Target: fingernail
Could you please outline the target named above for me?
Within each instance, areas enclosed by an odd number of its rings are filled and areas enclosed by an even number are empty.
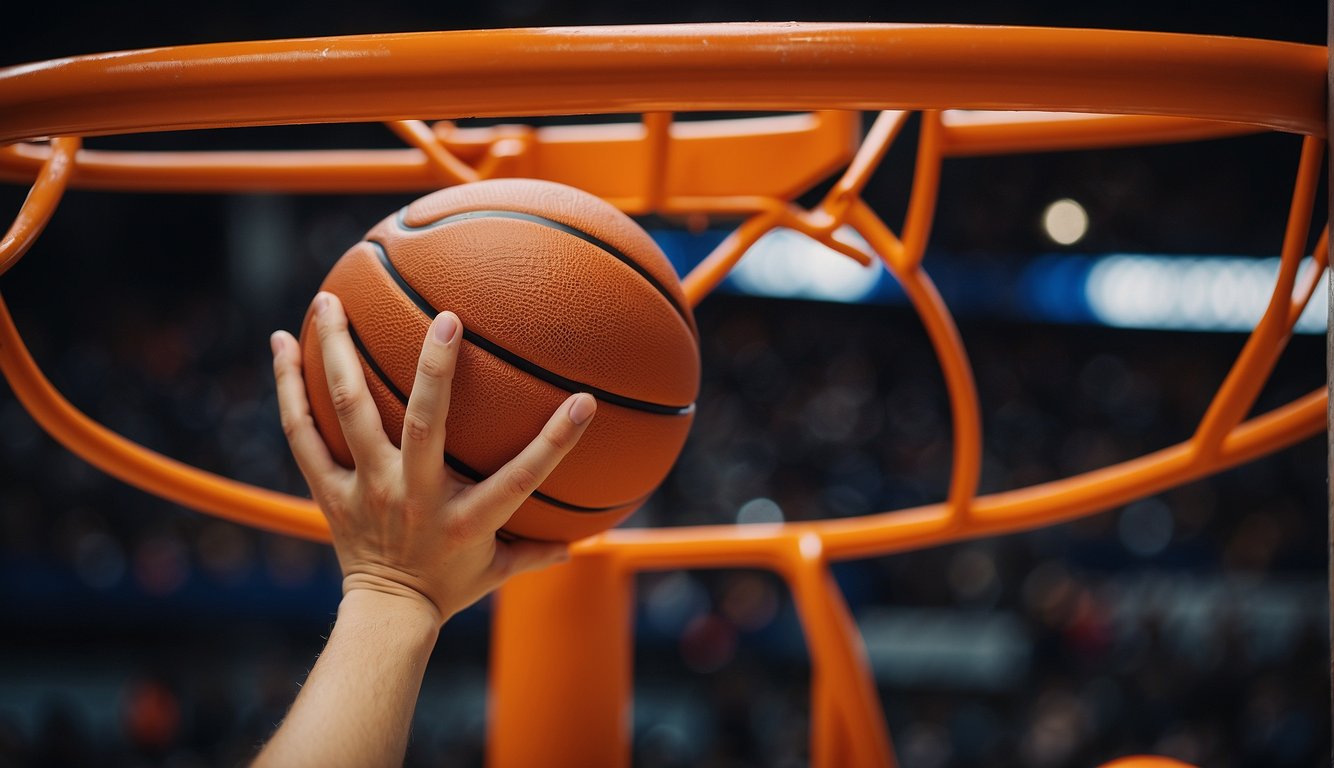
[[[444,312],[437,316],[432,329],[435,340],[442,344],[447,344],[452,340],[458,327],[458,321],[454,314],[449,312]]]
[[[585,394],[581,394],[576,397],[569,410],[569,417],[572,422],[577,425],[581,425],[588,421],[596,410],[596,401],[591,395]]]
[[[314,309],[317,314],[322,314],[329,307],[329,298],[327,294],[323,292],[317,294],[314,300]]]
[[[270,337],[271,348],[272,352],[275,357],[278,355],[281,348],[281,341],[280,332],[276,331]]]

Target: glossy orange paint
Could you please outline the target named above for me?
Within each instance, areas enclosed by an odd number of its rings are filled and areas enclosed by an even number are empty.
[[[1159,757],[1134,756],[1118,759],[1110,763],[1105,764],[1102,768],[1192,768],[1187,764],[1174,759]]]
[[[0,275],[2,275],[26,253],[45,227],[57,207],[75,167],[75,156],[82,142],[76,137],[62,137],[53,141],[29,194],[9,230],[0,241]]]
[[[65,186],[126,190],[344,192],[419,191],[482,178],[531,175],[581,186],[636,214],[742,219],[736,230],[684,280],[688,298],[697,304],[723,279],[750,245],[777,226],[790,227],[864,264],[877,259],[903,286],[925,327],[946,380],[952,414],[953,464],[948,496],[937,504],[856,518],[791,524],[614,530],[575,545],[571,563],[511,581],[497,599],[488,761],[496,766],[629,764],[632,574],[659,569],[743,567],[773,570],[791,588],[813,661],[811,755],[815,766],[890,766],[895,760],[856,624],[829,573],[829,563],[1034,528],[1098,512],[1281,449],[1325,430],[1325,390],[1246,419],[1327,263],[1327,230],[1312,255],[1317,269],[1298,274],[1323,156],[1326,49],[1266,41],[1136,32],[902,25],[728,24],[456,32],[236,43],[95,55],[0,69],[0,178],[37,183],[0,247],[0,272],[24,254],[54,211]],[[1277,281],[1268,308],[1191,438],[1148,455],[1063,480],[980,496],[981,413],[967,350],[923,263],[945,158],[1198,140],[1263,130],[1305,134]],[[33,419],[74,453],[126,482],[187,506],[237,522],[312,539],[327,539],[327,525],[310,501],[244,485],[159,456],[89,420],[58,393],[36,366],[0,300],[0,369]],[[395,150],[154,153],[82,149],[78,137],[120,132],[357,120],[385,122],[409,147]],[[923,114],[911,198],[901,235],[859,196],[912,112]],[[447,120],[468,115],[516,116],[643,111],[641,122],[550,127],[460,127]],[[760,109],[817,111],[744,119],[683,120],[677,112]],[[822,201],[807,211],[792,200],[841,167],[846,168]],[[1176,761],[1135,756],[1114,762],[1115,768],[1170,768]],[[861,109],[882,110],[859,142]],[[840,235],[855,230],[870,249]]]

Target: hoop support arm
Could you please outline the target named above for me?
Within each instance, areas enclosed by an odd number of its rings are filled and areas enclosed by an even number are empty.
[[[0,297],[0,368],[19,401],[45,431],[74,453],[115,478],[184,506],[240,523],[310,539],[328,541],[328,528],[324,517],[312,501],[254,487],[178,462],[126,439],[87,417],[61,396],[41,372],[19,336],[5,302]]]
[[[1219,456],[1207,466],[1193,460],[1194,449],[1189,440],[1138,458],[1073,477],[1015,490],[979,496],[974,502],[968,527],[956,528],[948,504],[941,503],[853,518],[775,525],[713,526],[612,530],[573,546],[574,553],[616,551],[642,569],[767,567],[773,537],[809,531],[820,535],[830,560],[853,560],[987,536],[1014,533],[1068,521],[1117,506],[1249,461],[1321,433],[1325,429],[1326,394],[1323,388],[1237,426],[1224,441]]]
[[[81,145],[81,140],[76,137],[63,137],[52,140],[50,151],[19,213],[8,231],[0,241],[0,276],[9,270],[27,251],[36,240],[52,216],[75,170],[75,157]]]
[[[1321,173],[1325,142],[1307,136],[1304,141],[1282,247],[1279,273],[1268,305],[1229,374],[1221,385],[1199,425],[1193,440],[1202,461],[1218,448],[1227,434],[1250,409],[1288,341],[1301,309],[1294,306],[1293,297],[1299,264],[1309,235],[1312,210]],[[1326,256],[1318,245],[1316,260],[1322,263]]]
[[[177,192],[401,193],[436,189],[442,181],[425,151],[391,149],[210,151],[121,151],[84,148],[77,152],[77,172],[67,183],[73,188]],[[947,110],[942,113],[942,149],[947,157],[1097,148],[1208,139],[1256,133],[1258,129],[1245,125],[1176,117]],[[701,166],[714,167],[723,160],[735,164],[738,153],[765,137],[784,146],[762,146],[755,151],[767,159],[779,151],[790,160],[780,186],[759,192],[782,198],[791,190],[801,190],[836,166],[843,152],[835,151],[838,132],[851,136],[854,113],[827,112],[816,114],[675,123],[671,126],[673,159],[692,143],[698,146]],[[438,122],[433,129],[446,152],[475,167],[482,178],[539,173],[542,178],[587,186],[587,182],[531,167],[533,157],[551,158],[571,166],[576,153],[636,142],[632,124],[616,124],[544,127],[509,126],[460,128]],[[54,151],[49,144],[21,142],[0,148],[0,180],[30,184]],[[722,212],[706,189],[679,190],[668,187],[659,207],[664,210]],[[621,207],[636,211],[632,199],[609,197]],[[811,158],[811,167],[794,173],[791,165]],[[745,181],[753,183],[756,174],[745,173]],[[528,139],[517,141],[516,130]]]

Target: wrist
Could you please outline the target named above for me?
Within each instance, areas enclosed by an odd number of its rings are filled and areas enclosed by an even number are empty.
[[[381,584],[349,576],[344,579],[344,594],[339,606],[338,617],[339,621],[349,618],[363,618],[391,622],[404,629],[434,635],[444,623],[445,618],[429,599],[417,592],[402,586]]]

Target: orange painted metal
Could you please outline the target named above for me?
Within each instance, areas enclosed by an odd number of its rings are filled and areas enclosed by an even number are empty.
[[[864,264],[877,259],[900,282],[926,328],[947,385],[952,416],[953,466],[947,498],[936,504],[856,518],[787,524],[611,531],[575,545],[571,564],[509,582],[497,599],[488,758],[491,765],[627,765],[629,754],[633,573],[655,569],[743,567],[775,571],[791,589],[812,658],[811,756],[815,766],[890,766],[895,762],[860,637],[828,570],[829,563],[1049,525],[1107,509],[1259,457],[1323,431],[1327,400],[1323,389],[1263,414],[1246,417],[1327,265],[1328,231],[1322,233],[1307,274],[1299,272],[1321,163],[1326,49],[1266,41],[1130,32],[895,25],[737,24],[433,33],[226,44],[88,56],[0,70],[0,163],[0,179],[38,182],[0,249],[0,270],[16,261],[39,234],[65,187],[188,191],[399,192],[502,176],[543,177],[584,187],[632,213],[740,218],[738,229],[683,280],[691,303],[702,301],[762,235],[784,225]],[[982,414],[966,347],[924,264],[944,158],[1199,140],[1273,129],[1305,134],[1273,298],[1194,434],[1182,443],[1099,470],[1044,484],[980,496]],[[238,522],[314,539],[327,539],[327,525],[311,501],[250,487],[189,467],[134,444],[88,419],[53,389],[29,355],[4,304],[0,301],[0,369],[33,419],[72,451],[116,477],[179,503]],[[78,138],[36,143],[43,136],[350,120],[384,121],[410,148],[385,150],[156,153],[79,149]],[[910,111],[922,112],[912,194],[901,235],[861,199],[860,193],[907,122]],[[576,113],[645,112],[642,121],[598,125],[463,127],[439,118]],[[826,111],[753,118],[692,120],[688,112],[707,109],[818,109]],[[792,201],[844,165],[826,197],[807,211]],[[1139,756],[1114,762],[1116,768],[1167,768],[1176,762]],[[882,110],[859,146],[860,114],[862,108]]]
[[[577,558],[539,574],[526,574],[512,579],[497,598],[493,626],[490,705],[492,735],[487,744],[487,764],[510,766],[613,766],[630,764],[629,728],[633,648],[632,638],[633,594],[632,573],[614,552]]]
[[[659,142],[672,160],[663,176],[655,167],[649,129],[638,123],[548,127],[507,126],[463,128],[444,122],[433,125],[434,143],[408,120],[390,125],[416,149],[193,152],[133,152],[84,149],[78,153],[74,187],[142,191],[425,192],[462,178],[533,177],[556,180],[596,193],[628,212],[709,213],[735,209],[734,199],[791,199],[840,168],[856,150],[860,126],[856,112],[821,112],[754,118],[674,122]],[[20,143],[0,148],[0,179],[28,182],[51,154],[45,144]],[[773,163],[773,157],[787,157],[788,163]]]
[[[0,144],[47,135],[85,135],[251,125],[555,114],[674,112],[696,110],[924,109],[1015,109],[1203,117],[1323,136],[1325,52],[1321,47],[1223,37],[1094,30],[871,24],[752,23],[414,33],[228,43],[82,56],[0,70]]]
[[[53,140],[50,153],[44,161],[30,192],[11,227],[0,242],[0,275],[2,275],[25,254],[46,226],[57,207],[75,167],[75,156],[82,142],[76,137],[63,137]]]
[[[38,368],[19,335],[5,302],[0,298],[0,368],[19,402],[46,432],[84,460],[123,481],[173,502],[236,522],[278,532],[320,540],[328,540],[327,522],[312,501],[253,487],[180,463],[135,443],[111,431],[86,416],[59,394]]]
[[[1094,115],[1073,113],[970,111],[948,110],[942,113],[941,150],[948,157],[988,156],[1012,153],[1153,145],[1246,135],[1259,132],[1256,127],[1245,124],[1142,115]]]

